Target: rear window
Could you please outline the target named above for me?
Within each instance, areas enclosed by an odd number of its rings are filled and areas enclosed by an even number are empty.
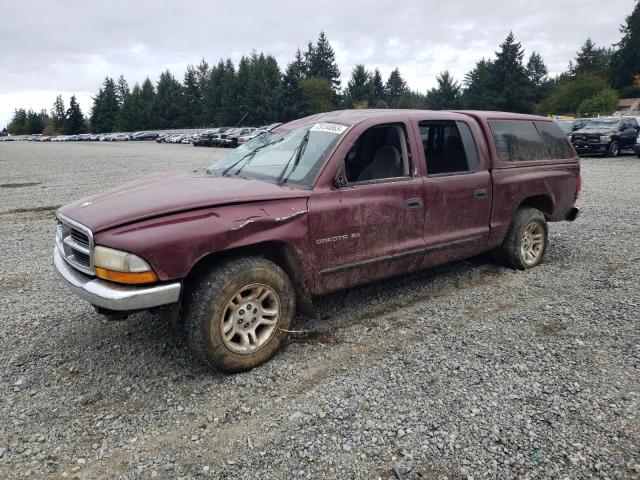
[[[540,121],[533,122],[548,150],[551,159],[568,159],[573,158],[574,154],[567,137],[564,131],[552,122]]]
[[[489,124],[494,138],[498,154],[502,160],[507,162],[518,161],[529,161],[572,158],[573,152],[563,131],[554,122],[518,120],[489,120]]]

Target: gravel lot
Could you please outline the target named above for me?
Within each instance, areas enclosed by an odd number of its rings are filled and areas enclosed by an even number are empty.
[[[106,322],[55,279],[51,262],[54,229],[53,212],[57,206],[152,171],[174,169],[191,170],[211,163],[225,151],[151,143],[15,143],[0,143],[0,345],[0,477],[69,478],[440,478],[640,478],[640,188],[640,159],[629,156],[616,159],[591,158],[582,160],[584,187],[579,204],[584,214],[574,223],[551,224],[551,244],[544,264],[525,274],[499,267],[482,257],[336,294],[317,300],[318,320],[298,319],[297,327],[311,332],[298,336],[269,363],[248,373],[231,376],[205,370],[196,364],[182,341],[163,318],[141,313],[124,322]]]

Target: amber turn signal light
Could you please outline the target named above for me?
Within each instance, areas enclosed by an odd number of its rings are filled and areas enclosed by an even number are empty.
[[[132,273],[128,272],[120,272],[97,267],[95,269],[97,277],[107,280],[119,283],[128,284],[140,284],[156,282],[158,280],[157,277],[153,271]]]

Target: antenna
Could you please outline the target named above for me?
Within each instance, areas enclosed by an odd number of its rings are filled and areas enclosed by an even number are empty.
[[[239,126],[238,125],[244,120],[244,119],[248,114],[248,112],[246,112],[237,123],[234,127],[234,128]]]

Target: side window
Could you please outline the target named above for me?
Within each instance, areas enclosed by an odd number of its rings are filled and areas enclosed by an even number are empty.
[[[461,173],[475,170],[478,165],[478,155],[476,145],[468,125],[464,122],[444,121],[424,121],[419,123],[419,127],[426,160],[428,175],[439,175]]]
[[[345,174],[349,183],[367,182],[372,181],[394,178],[406,177],[410,175],[410,169],[408,157],[408,148],[404,126],[399,124],[375,126],[365,131],[358,139],[345,158]]]
[[[489,125],[491,129],[499,156],[502,160],[507,162],[514,161],[520,161],[543,160],[550,158],[546,146],[532,121],[524,120],[489,120]]]
[[[567,137],[563,130],[554,122],[540,121],[533,122],[547,148],[551,159],[569,159],[574,157],[574,154]]]

